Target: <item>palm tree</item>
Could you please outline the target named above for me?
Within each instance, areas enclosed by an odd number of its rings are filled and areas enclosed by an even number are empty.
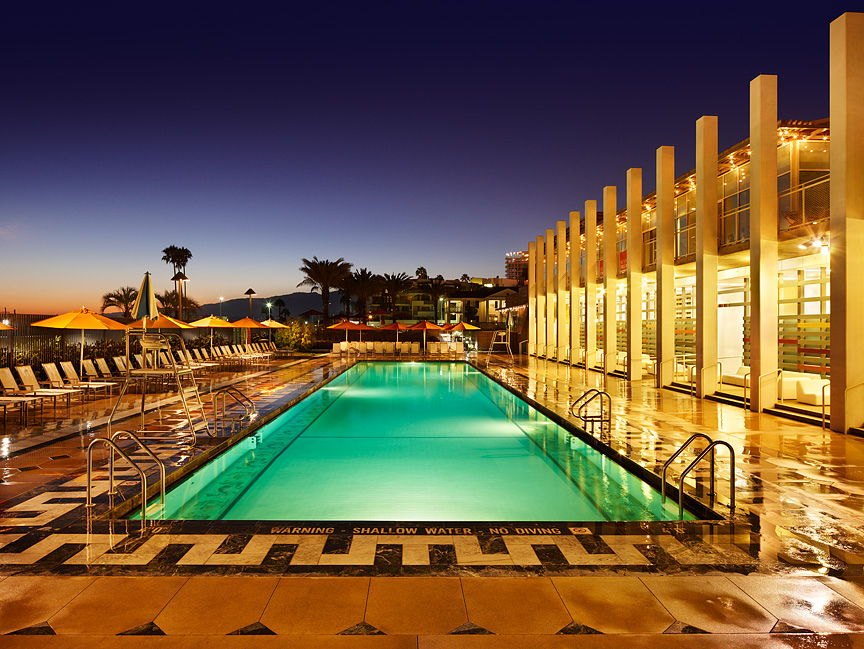
[[[329,320],[329,296],[330,290],[341,286],[345,279],[351,272],[352,264],[339,257],[336,261],[324,260],[319,260],[314,255],[311,261],[305,258],[301,259],[304,265],[299,269],[306,277],[296,286],[311,286],[311,291],[320,290],[322,298],[322,307],[323,321],[326,325]]]
[[[379,293],[383,286],[383,278],[379,275],[372,273],[367,268],[363,268],[354,271],[350,278],[345,281],[342,286],[342,290],[356,297],[357,314],[361,321],[365,323],[367,312],[367,305],[371,297]]]
[[[168,264],[172,265],[175,274],[180,271],[185,272],[186,266],[188,262],[193,256],[191,252],[188,248],[171,245],[162,250],[163,253],[162,260]]]
[[[383,298],[382,303],[387,305],[395,322],[396,305],[396,301],[399,295],[407,291],[413,286],[413,282],[412,278],[404,273],[390,274],[383,274]]]
[[[102,303],[101,312],[103,313],[110,308],[117,308],[123,312],[123,317],[127,318],[131,317],[131,311],[138,294],[138,290],[131,286],[126,286],[111,292],[107,293],[102,296]]]
[[[451,287],[445,283],[443,276],[439,274],[434,278],[425,282],[423,287],[433,303],[436,324],[439,318],[439,299],[450,293]]]
[[[415,270],[415,274],[418,280],[428,280],[428,275],[427,270],[422,265]]]
[[[172,313],[175,318],[186,321],[193,319],[200,308],[200,304],[192,298],[185,295],[182,303],[184,317],[177,313],[178,295],[176,290],[167,290],[162,293],[156,293],[156,298],[161,311]]]
[[[290,314],[290,313],[286,307],[286,304],[282,298],[278,298],[272,303],[277,309],[277,321],[284,322]]]

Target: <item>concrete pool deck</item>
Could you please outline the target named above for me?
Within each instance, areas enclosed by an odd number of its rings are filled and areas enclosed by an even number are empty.
[[[636,383],[526,357],[514,361],[496,355],[487,368],[485,355],[478,366],[551,412],[569,420],[568,407],[587,387],[604,387],[613,397],[613,425],[604,443],[652,472],[694,431],[730,442],[738,454],[736,485],[738,511],[734,522],[687,526],[674,523],[560,525],[557,533],[538,522],[475,527],[470,534],[450,529],[407,535],[393,529],[324,532],[265,524],[244,528],[214,524],[204,531],[182,524],[158,524],[142,535],[135,526],[100,523],[88,529],[82,515],[84,449],[98,428],[2,461],[0,517],[0,629],[4,646],[142,646],[149,641],[164,646],[221,645],[360,647],[597,647],[615,634],[614,646],[864,646],[856,635],[864,630],[864,552],[860,540],[864,497],[864,441],[803,424]],[[271,411],[346,364],[327,357],[239,377],[262,411]],[[73,404],[68,421],[85,421],[104,404]],[[167,406],[147,416],[168,428],[180,424]],[[189,459],[175,447],[161,449],[178,464]],[[723,511],[728,482],[719,482],[719,511]],[[17,443],[44,430],[13,431]],[[728,469],[719,453],[720,476]]]

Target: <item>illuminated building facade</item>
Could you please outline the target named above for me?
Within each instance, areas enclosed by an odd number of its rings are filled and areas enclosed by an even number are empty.
[[[732,399],[757,412],[768,410],[826,424],[836,431],[864,428],[864,147],[864,105],[853,98],[864,96],[864,14],[846,13],[831,24],[830,119],[777,122],[777,77],[762,74],[750,83],[750,137],[726,151],[718,152],[718,117],[704,116],[696,121],[696,169],[675,177],[674,147],[660,146],[655,156],[656,192],[642,194],[642,169],[628,169],[626,188],[604,187],[600,200],[590,200],[528,244],[528,352],[537,357],[687,390],[699,397]]]

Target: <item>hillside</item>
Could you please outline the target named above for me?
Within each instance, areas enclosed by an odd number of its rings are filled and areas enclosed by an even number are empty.
[[[272,303],[279,298],[284,301],[291,317],[295,317],[309,310],[321,310],[321,293],[305,291],[283,295],[265,296],[256,296],[252,298],[252,317],[259,321],[267,318],[267,310],[265,306],[268,301]],[[224,301],[221,306],[221,314],[232,320],[240,319],[249,315],[249,299],[244,297]],[[220,315],[220,304],[216,302],[202,305],[199,311],[199,316]],[[330,313],[334,314],[341,311],[341,293],[330,292]],[[272,307],[271,312],[273,319],[278,317],[278,308]]]

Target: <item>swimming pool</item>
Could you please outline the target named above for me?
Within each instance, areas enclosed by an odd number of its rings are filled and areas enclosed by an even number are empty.
[[[630,521],[671,520],[677,518],[677,506],[662,506],[658,491],[564,429],[466,363],[419,363],[369,362],[356,365],[201,468],[167,493],[164,519],[213,520],[380,521]]]

